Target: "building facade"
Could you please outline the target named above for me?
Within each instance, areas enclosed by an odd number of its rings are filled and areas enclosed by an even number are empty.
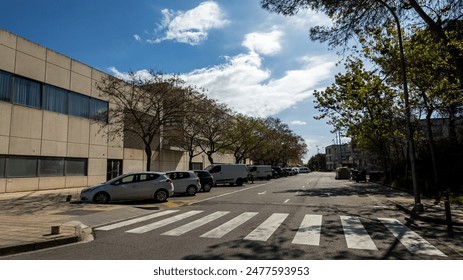
[[[96,85],[106,73],[100,71],[80,62],[4,30],[0,29],[0,193],[83,187],[102,182],[121,173],[146,170],[146,157],[143,148],[125,147],[123,139],[108,139],[105,133],[104,119],[94,122],[93,117],[107,111],[113,105],[99,95]],[[168,146],[162,147],[154,152],[152,158],[152,170],[162,171],[188,169],[188,158],[185,152]],[[208,166],[207,157],[197,156],[194,163],[194,168],[202,168]],[[217,162],[234,162],[230,156],[217,157]]]

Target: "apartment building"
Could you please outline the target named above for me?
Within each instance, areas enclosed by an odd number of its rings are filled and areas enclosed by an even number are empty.
[[[94,116],[104,114],[113,105],[99,95],[96,84],[107,74],[78,61],[4,30],[0,29],[0,193],[82,187],[96,184],[122,173],[146,170],[146,157],[143,148],[125,147],[123,139],[108,139],[105,133],[105,118],[101,118],[99,122],[92,120]],[[159,171],[188,169],[188,158],[185,152],[169,145],[161,146],[161,137],[158,142],[158,148],[153,152],[151,169]],[[194,168],[204,168],[207,164],[207,157],[199,156],[194,161]],[[221,162],[232,162],[228,156],[216,159]]]

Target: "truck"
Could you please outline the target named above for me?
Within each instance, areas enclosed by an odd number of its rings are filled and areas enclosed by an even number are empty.
[[[252,175],[254,179],[261,179],[270,180],[273,176],[272,168],[271,165],[252,165],[248,166],[248,173]]]
[[[248,172],[245,164],[212,164],[207,167],[204,170],[208,171],[214,178],[217,184],[226,184],[242,186],[247,180]]]

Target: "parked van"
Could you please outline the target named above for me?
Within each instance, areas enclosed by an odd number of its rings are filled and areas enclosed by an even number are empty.
[[[273,176],[272,167],[269,165],[252,165],[248,166],[248,171],[254,178],[255,179],[263,179],[270,180]]]
[[[248,182],[247,181],[248,172],[245,164],[212,164],[204,169],[209,172],[214,178],[217,184],[226,184],[242,186],[244,182]]]

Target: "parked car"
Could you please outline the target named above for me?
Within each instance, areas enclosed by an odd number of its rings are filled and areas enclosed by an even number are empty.
[[[194,170],[195,174],[199,177],[201,186],[201,190],[205,192],[209,192],[213,186],[215,186],[216,183],[214,178],[208,171],[202,170]]]
[[[173,181],[174,187],[174,194],[186,194],[192,196],[194,196],[201,188],[200,180],[198,176],[192,171],[170,171],[165,174]]]
[[[121,175],[106,182],[86,188],[81,191],[80,198],[83,201],[98,203],[106,203],[114,201],[124,201],[150,199],[154,199],[159,202],[165,202],[169,196],[173,195],[174,188],[172,180],[162,173],[156,172],[143,172],[139,173],[130,173]]]
[[[204,169],[209,172],[214,178],[217,184],[226,184],[242,186],[244,182],[248,182],[247,181],[248,172],[245,164],[212,164]]]
[[[283,169],[285,173],[287,176],[291,176],[295,175],[295,173],[294,169],[290,168],[285,168]]]
[[[336,170],[336,174],[335,179],[350,179],[351,175],[351,172],[349,168],[345,167],[338,167]]]
[[[262,179],[269,180],[273,178],[273,174],[272,169],[270,165],[252,165],[248,166],[248,173],[250,173],[253,177],[255,179]]]
[[[301,167],[300,169],[299,167],[299,172],[302,173],[310,173],[310,169],[307,167]]]
[[[280,177],[286,176],[288,175],[284,174],[283,169],[279,166],[272,166],[272,169],[276,171],[278,176],[277,175],[278,179]]]

